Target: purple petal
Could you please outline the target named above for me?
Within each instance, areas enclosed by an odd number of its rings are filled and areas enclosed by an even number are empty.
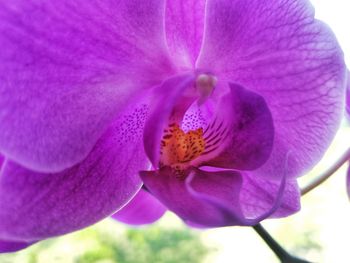
[[[163,29],[165,4],[156,0],[87,1],[82,0],[70,1],[66,0],[56,1],[19,0],[15,1],[0,1],[0,44],[1,48],[0,59],[0,120],[1,124],[0,137],[0,151],[9,158],[30,169],[45,172],[58,172],[75,164],[85,158],[116,115],[128,101],[130,97],[149,87],[159,83],[173,72],[168,57]]]
[[[280,205],[285,183],[284,176],[281,182],[277,193],[274,200],[270,200],[270,207],[254,218],[246,218],[241,210],[240,199],[240,195],[242,187],[243,176],[237,172],[233,171],[219,171],[213,172],[197,170],[185,179],[180,178],[169,169],[165,168],[159,171],[141,172],[141,177],[144,183],[151,193],[156,197],[172,211],[181,217],[184,221],[188,221],[190,224],[202,226],[213,227],[237,225],[254,225],[274,213]]]
[[[224,96],[218,105],[217,118],[212,125],[211,124],[205,133],[207,143],[206,148],[208,156],[215,155],[215,152],[223,148],[217,157],[210,159],[205,163],[209,166],[238,169],[243,170],[252,170],[262,165],[268,158],[272,149],[274,134],[274,129],[271,114],[264,100],[261,96],[242,87],[236,84],[230,84],[230,92]],[[226,136],[226,140],[218,142],[220,136]],[[222,135],[221,129],[227,128],[227,132]]]
[[[34,243],[19,242],[15,242],[0,240],[0,253],[4,253],[13,252],[24,249],[33,244]]]
[[[205,8],[205,4],[206,0],[181,0],[175,1],[171,0],[167,0],[166,3],[165,28],[168,47],[177,65],[183,68],[194,68],[201,46],[202,42],[204,28]]]
[[[270,159],[259,170],[260,174],[272,177],[279,177],[283,172],[284,156],[290,151],[290,168],[288,176],[297,176],[306,171],[320,159],[331,142],[338,127],[342,116],[345,79],[345,67],[342,52],[333,34],[326,25],[314,19],[314,11],[307,1],[254,0],[250,1],[240,0],[225,0],[219,1],[207,0],[207,14],[205,37],[200,57],[198,63],[199,68],[209,70],[220,79],[238,83],[250,90],[258,93],[265,99],[274,120],[275,136],[274,144]]]
[[[162,217],[166,211],[166,208],[155,198],[151,194],[144,190],[140,190],[132,200],[125,206],[119,211],[113,215],[112,214],[112,218],[127,224],[134,225],[140,225],[149,224],[153,223]]]
[[[185,101],[180,99],[186,89],[190,88],[194,83],[194,74],[184,74],[175,76],[164,81],[163,84],[153,90],[154,96],[152,101],[153,105],[146,123],[144,131],[144,147],[147,155],[154,167],[157,167],[158,163],[161,139],[165,127],[177,103],[184,103],[187,105]],[[187,109],[185,105],[183,115]]]
[[[270,209],[272,203],[278,193],[280,185],[280,182],[272,180],[268,180],[258,177],[253,174],[245,173],[243,184],[240,197],[240,203],[245,216],[248,218],[255,218]],[[284,217],[292,214],[300,210],[300,191],[296,179],[290,179],[286,181],[286,185],[283,194],[281,198],[281,204],[279,207],[270,217]]]
[[[139,189],[142,184],[137,172],[150,166],[144,152],[142,142],[143,125],[146,119],[147,105],[143,104],[125,111],[124,117],[115,121],[100,139],[86,159],[81,163],[63,172],[52,174],[45,174],[30,171],[10,161],[5,162],[0,174],[0,239],[11,240],[33,241],[67,233],[90,225],[112,214],[126,204]]]
[[[244,173],[242,187],[240,192],[239,203],[245,218],[256,218],[270,210],[272,204],[278,195],[278,191],[280,187],[279,182],[258,178],[248,173]],[[285,217],[299,211],[300,209],[300,192],[296,179],[291,179],[286,181],[286,184],[280,201],[280,205],[275,212],[270,215],[269,218],[274,218]],[[192,223],[193,222],[186,222],[189,226],[197,228],[205,228],[205,226]]]
[[[188,191],[186,185],[186,180],[180,179],[169,169],[164,169],[158,172],[141,172],[141,177],[144,183],[151,193],[156,197],[172,211],[186,221],[190,221],[196,224],[210,226],[227,224],[225,216],[217,209],[210,204],[193,197]],[[239,214],[239,193],[242,179],[239,173],[235,172],[219,172],[210,177],[209,173],[204,173],[203,177],[202,176],[196,176],[192,183],[198,188],[202,189],[203,185],[210,193],[218,196],[228,201],[232,202],[233,208],[238,210]]]

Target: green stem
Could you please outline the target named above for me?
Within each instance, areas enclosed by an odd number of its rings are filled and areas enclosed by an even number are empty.
[[[304,195],[306,194],[321,184],[325,181],[350,159],[350,148],[344,152],[344,153],[329,169],[315,178],[307,185],[301,190],[301,194]]]
[[[256,226],[253,226],[254,229],[264,241],[270,248],[279,259],[281,263],[311,263],[311,262],[301,259],[295,257],[289,254],[272,236],[265,230],[261,224],[257,224]]]
[[[253,228],[271,249],[274,253],[279,259],[281,263],[310,263],[310,262],[295,257],[291,255],[264,229],[261,224],[254,226]],[[344,153],[329,169],[314,179],[301,190],[301,194],[304,195],[320,185],[324,182],[349,160],[350,160],[350,147]]]

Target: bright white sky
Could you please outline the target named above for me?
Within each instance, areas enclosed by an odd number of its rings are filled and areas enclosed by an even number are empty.
[[[335,33],[339,41],[342,46],[345,53],[345,58],[347,62],[348,67],[350,67],[350,0],[312,0],[313,5],[315,6],[316,12],[316,17],[321,20],[327,23],[332,29]]]

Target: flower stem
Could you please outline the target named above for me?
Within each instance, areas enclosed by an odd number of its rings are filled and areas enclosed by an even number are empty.
[[[301,190],[301,194],[304,195],[312,190],[321,184],[325,181],[333,174],[345,163],[349,160],[350,160],[350,148],[344,152],[344,153],[330,168],[323,173],[321,174],[313,180]]]
[[[283,263],[310,263],[310,262],[295,257],[291,255],[264,229],[261,224],[257,224],[257,225],[253,227],[254,229],[265,242],[271,249],[279,259]],[[344,153],[330,168],[321,174],[313,180],[301,190],[301,194],[304,195],[312,190],[321,184],[325,181],[341,167],[348,161],[350,160],[350,147]]]
[[[279,259],[281,263],[311,263],[311,262],[297,258],[291,255],[265,230],[261,224],[256,224],[258,225],[253,226],[254,229],[264,241],[271,249],[274,253]]]

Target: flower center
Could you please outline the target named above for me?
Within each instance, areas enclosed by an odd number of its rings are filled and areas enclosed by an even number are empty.
[[[201,128],[184,132],[181,128],[179,124],[175,123],[170,124],[166,130],[165,128],[161,142],[159,167],[161,168],[167,166],[175,170],[175,173],[181,177],[185,175],[187,169],[191,166],[197,167],[213,159],[224,149],[226,140],[229,134],[229,130],[224,121],[219,121],[215,118],[205,129]]]
[[[199,107],[210,97],[217,83],[217,78],[209,74],[201,74],[197,76],[195,84],[196,92],[182,98],[178,104],[173,109],[172,115],[169,119],[170,125],[165,129],[161,140],[160,151],[159,168],[165,167],[169,167],[173,169],[177,175],[181,177],[186,175],[189,167],[198,167],[217,155],[222,149],[221,145],[227,137],[228,133],[227,125],[225,125],[223,120],[219,121],[217,117],[207,125],[202,126],[206,128],[190,129],[185,132],[182,128],[187,126],[184,121],[184,117],[191,104],[196,102]],[[182,127],[180,123],[184,123]]]
[[[174,123],[169,125],[168,129],[165,129],[163,137],[161,141],[160,158],[160,167],[165,166],[169,166],[173,168],[178,171],[185,170],[189,166],[190,162],[199,156],[204,152],[205,148],[205,140],[203,136],[203,129],[201,128],[195,130],[191,130],[185,133],[179,126],[180,125]]]

